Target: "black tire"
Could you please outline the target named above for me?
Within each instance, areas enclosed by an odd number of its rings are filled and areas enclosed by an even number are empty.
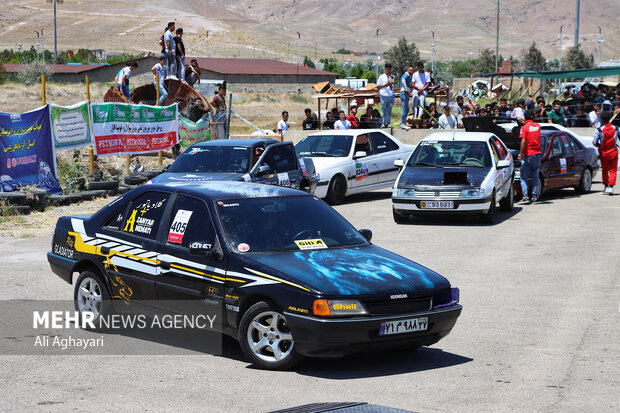
[[[149,171],[156,174],[156,176],[161,174],[166,171],[165,170],[164,168],[155,168]]]
[[[244,314],[240,322],[238,339],[243,353],[251,363],[261,368],[271,370],[289,370],[304,359],[294,348],[294,339],[287,324],[284,315],[267,302],[261,301],[250,307]],[[264,344],[254,352],[250,346],[250,342],[260,344],[264,339]],[[273,349],[274,346],[285,355],[278,361]],[[290,336],[290,340],[280,338],[282,333]],[[257,325],[261,325],[266,331],[261,333]],[[251,323],[256,320],[259,323]]]
[[[143,175],[130,175],[124,177],[124,183],[128,185],[139,185],[144,183],[149,179],[151,179]]]
[[[112,181],[92,181],[87,183],[87,189],[90,190],[114,190],[118,189],[119,185],[119,182],[115,180],[110,180]]]
[[[592,184],[592,174],[589,168],[585,168],[582,174],[582,176],[580,182],[577,188],[576,187],[576,192],[579,194],[584,194],[590,192]]]
[[[124,185],[119,185],[119,187],[116,192],[118,195],[123,194],[127,192],[132,189],[134,189],[130,186]]]
[[[329,186],[328,191],[326,198],[327,202],[332,205],[339,205],[343,203],[345,198],[347,186],[345,179],[342,176],[338,175],[331,179]]]
[[[74,193],[66,195],[66,199],[68,200],[69,204],[77,203],[82,201],[83,200],[83,196],[79,193]]]
[[[65,195],[50,195],[49,200],[51,205],[56,206],[60,206],[69,205],[71,200],[67,198],[69,197]]]
[[[85,327],[89,330],[99,331],[103,329],[99,328],[99,318],[108,316],[113,313],[113,307],[107,287],[99,273],[90,269],[88,269],[81,272],[74,286],[74,304],[75,308],[80,314],[84,311],[88,311],[89,308],[97,308],[97,313],[93,321],[95,328]],[[88,293],[95,293],[90,295],[92,297],[99,295],[100,299],[98,303],[96,298],[91,300],[87,299],[86,291],[82,294],[79,293],[82,286],[88,286]],[[92,281],[94,287],[92,290],[88,281]],[[93,303],[90,307],[87,304],[88,302]]]
[[[508,194],[499,202],[500,208],[502,211],[509,212],[513,210],[514,204],[514,196],[513,181],[511,178]]]
[[[7,205],[26,205],[27,201],[27,194],[19,192],[0,192],[0,203]]]
[[[491,203],[491,204],[487,212],[482,215],[482,221],[489,224],[494,224],[495,222],[497,210],[496,207],[496,200],[495,191],[492,196]]]
[[[105,196],[107,191],[103,190],[92,190],[90,191],[85,191],[81,193],[84,200],[91,200],[98,197]]]
[[[152,171],[146,171],[141,173],[141,175],[145,176],[147,179],[147,180],[155,177],[160,174],[156,172]]]
[[[30,206],[22,205],[16,205],[12,206],[7,207],[9,214],[15,215],[19,214],[24,215],[29,215],[31,211],[31,207]]]
[[[43,189],[31,189],[32,197],[28,199],[28,204],[32,209],[37,210],[43,212],[49,204],[49,200],[48,198],[47,191]]]
[[[408,217],[402,215],[397,212],[396,211],[393,207],[392,209],[394,222],[398,224],[409,222],[408,221]]]

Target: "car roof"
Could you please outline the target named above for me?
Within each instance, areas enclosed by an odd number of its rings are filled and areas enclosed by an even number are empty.
[[[178,182],[158,184],[152,184],[141,186],[147,190],[156,191],[175,192],[194,196],[203,199],[211,200],[224,199],[247,198],[284,197],[306,195],[310,195],[304,192],[294,189],[273,185],[246,182],[226,181],[211,181],[209,182],[197,182],[178,183]]]
[[[491,136],[495,136],[494,134],[486,132],[435,132],[426,137],[421,141],[434,140],[452,140],[471,141],[475,141],[486,142]]]
[[[279,143],[279,141],[272,139],[223,139],[221,140],[212,140],[198,143],[193,146],[245,146],[250,147],[256,145],[254,144],[262,143],[266,145],[270,145],[274,143]]]
[[[324,135],[357,135],[366,133],[377,132],[383,132],[379,129],[347,129],[345,130],[326,130],[318,132],[313,133],[307,136]],[[392,134],[387,133],[385,134],[393,138],[394,138]]]

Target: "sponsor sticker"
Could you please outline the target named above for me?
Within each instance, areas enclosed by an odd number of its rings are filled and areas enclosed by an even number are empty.
[[[172,224],[169,231],[168,242],[177,243],[181,243],[185,232],[187,227],[188,222],[193,212],[188,210],[179,209],[176,214]]]
[[[560,161],[560,165],[561,173],[567,173],[567,162],[566,158],[561,158]]]
[[[290,179],[287,172],[283,172],[285,173],[278,173],[278,184],[281,186],[289,187],[291,186]]]
[[[355,172],[356,176],[356,180],[360,180],[365,178],[368,177],[369,173],[368,165],[364,163],[356,163],[355,166],[356,171]]]
[[[310,239],[306,240],[296,240],[295,242],[299,249],[302,250],[308,250],[325,249],[329,248],[327,246],[322,239]]]
[[[246,243],[240,243],[237,247],[237,249],[241,252],[246,252],[250,250],[250,246]]]

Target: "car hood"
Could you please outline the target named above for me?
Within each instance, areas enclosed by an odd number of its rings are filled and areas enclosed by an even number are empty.
[[[151,183],[163,184],[163,183],[186,182],[222,181],[230,181],[239,180],[243,174],[239,173],[202,173],[198,172],[188,173],[180,173],[168,172],[151,179]]]
[[[403,171],[399,179],[397,188],[408,188],[430,186],[434,187],[439,186],[444,186],[444,177],[446,172],[463,172],[467,174],[467,183],[472,187],[480,187],[490,170],[490,168],[466,167],[435,167],[409,166]]]
[[[370,295],[402,293],[414,293],[419,296],[440,288],[449,288],[450,284],[444,277],[414,262],[376,246],[370,245],[361,247],[325,249],[321,250],[245,255],[251,260],[277,270],[288,278],[299,281],[328,296]]]
[[[311,157],[314,164],[315,168],[318,173],[325,170],[336,167],[346,162],[350,158],[342,157]]]

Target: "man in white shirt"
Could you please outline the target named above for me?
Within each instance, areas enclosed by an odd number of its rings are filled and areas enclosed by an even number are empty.
[[[511,113],[511,118],[516,119],[519,124],[519,125],[523,125],[525,122],[525,114],[524,109],[525,101],[521,99],[522,100],[518,100],[514,103],[514,107]],[[501,108],[500,111],[501,113]]]
[[[429,75],[424,71],[424,63],[420,61],[417,65],[418,70],[414,73],[412,78],[413,82],[412,88],[413,102],[413,111],[414,117],[420,117],[423,111],[420,107],[420,103],[424,108],[428,88],[431,86]]]
[[[154,86],[159,88],[159,93],[160,95],[158,105],[162,105],[166,98],[168,94],[164,86],[164,81],[167,75],[167,70],[166,65],[167,59],[163,54],[158,61],[160,62],[153,66],[151,70],[154,76]],[[160,77],[157,80],[157,74]],[[158,81],[159,79],[159,85]]]
[[[283,111],[282,114],[282,120],[279,121],[277,125],[277,131],[278,133],[283,139],[286,132],[289,128],[288,122],[289,114],[287,111]]]
[[[334,123],[334,129],[339,130],[351,129],[352,125],[350,121],[346,119],[346,115],[344,111],[340,109],[339,114],[339,120]]]
[[[383,112],[382,127],[389,127],[391,120],[391,115],[395,97],[393,89],[394,89],[394,77],[391,73],[392,67],[391,63],[386,63],[384,67],[385,73],[379,76],[377,83],[377,89],[379,89],[382,112]]]
[[[168,22],[168,28],[164,35],[164,43],[165,53],[167,61],[166,67],[168,75],[175,75],[175,77],[177,73],[176,56],[176,51],[177,47],[174,41],[175,33],[175,22]]]
[[[406,125],[406,119],[408,115],[409,111],[409,106],[411,95],[411,76],[413,75],[414,69],[413,65],[410,65],[405,72],[401,77],[400,84],[400,97],[402,104],[401,124],[400,127],[402,129],[410,129],[410,127]]]
[[[594,106],[594,110],[593,110],[588,114],[588,118],[591,126],[597,128],[601,127],[602,125],[600,115],[601,111],[601,107],[600,103],[596,103]]]
[[[118,90],[123,93],[126,98],[130,99],[129,83],[129,79],[132,71],[138,67],[137,62],[132,62],[127,64],[124,68],[122,68],[117,77],[117,83],[116,85]]]
[[[457,129],[457,121],[454,115],[450,113],[451,110],[449,105],[445,105],[444,108],[444,114],[441,115],[438,120],[440,126],[444,129]]]

